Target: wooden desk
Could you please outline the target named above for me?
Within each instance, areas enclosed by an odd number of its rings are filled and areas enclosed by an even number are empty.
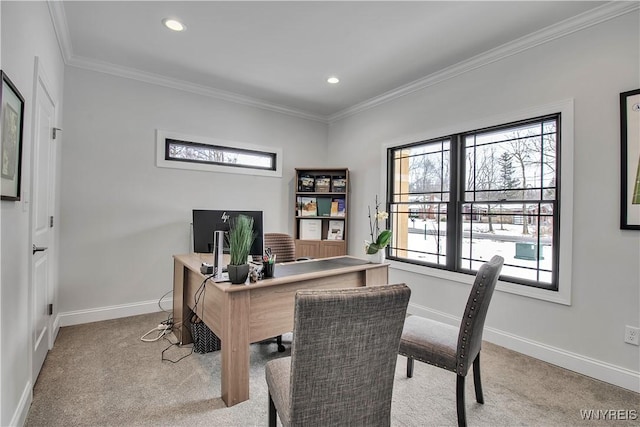
[[[221,340],[221,396],[228,407],[249,399],[249,344],[292,331],[295,294],[299,289],[317,289],[344,288],[388,284],[388,266],[384,264],[372,264],[355,257],[334,257],[293,263],[282,263],[276,265],[274,278],[251,284],[237,285],[207,281],[195,312]],[[174,256],[174,287],[173,308],[174,332],[181,343],[186,344],[191,342],[187,318],[194,306],[196,292],[206,277],[200,273],[201,262],[212,262],[211,255],[188,254]]]

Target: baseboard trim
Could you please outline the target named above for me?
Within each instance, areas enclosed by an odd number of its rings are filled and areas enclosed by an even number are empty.
[[[33,397],[33,391],[32,382],[28,381],[26,384],[17,407],[11,420],[10,426],[24,426]]]
[[[483,339],[492,343],[546,362],[581,374],[611,384],[636,392],[640,394],[640,372],[635,371],[617,366],[581,355],[505,332],[495,328],[485,327]],[[453,325],[459,325],[460,319],[445,313],[415,304],[409,304],[408,312],[414,314]]]
[[[56,323],[61,327],[113,319],[157,312],[161,310],[158,304],[158,300],[152,300],[128,304],[115,305],[84,310],[71,311],[67,312],[59,313]],[[172,298],[167,298],[162,301],[164,305],[172,306]]]

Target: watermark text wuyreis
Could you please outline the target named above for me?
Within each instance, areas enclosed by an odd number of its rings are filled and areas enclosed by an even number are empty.
[[[633,410],[623,409],[580,409],[580,415],[582,420],[604,420],[611,421],[615,420],[624,421],[631,421],[638,420],[638,410],[632,409]]]

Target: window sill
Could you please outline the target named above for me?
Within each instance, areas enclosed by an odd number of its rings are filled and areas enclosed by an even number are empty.
[[[508,293],[564,305],[572,305],[569,297],[560,291],[554,291],[531,287],[507,282],[499,281],[496,287],[496,291]],[[472,285],[476,276],[456,272],[401,262],[391,260],[387,260],[391,269],[419,274],[423,276],[436,278],[465,284]]]

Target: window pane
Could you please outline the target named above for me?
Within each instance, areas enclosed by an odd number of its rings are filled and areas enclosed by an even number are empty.
[[[556,185],[556,167],[557,169],[556,160],[556,152],[557,146],[555,134],[551,135],[546,135],[543,140],[544,148],[542,158],[542,184],[544,188],[550,189],[554,189]]]
[[[483,144],[478,143],[479,138],[465,137],[465,201],[528,200],[541,200],[543,188],[555,188],[555,135],[545,135],[544,139],[536,136],[542,132],[540,124],[492,132]]]
[[[465,215],[463,226],[462,267],[476,271],[482,263],[487,261],[494,255],[501,255],[505,260],[505,267],[502,273],[513,278],[537,282],[537,269],[551,271],[552,263],[553,231],[551,205],[540,205],[541,210],[549,214],[537,216],[539,205],[529,204],[524,206],[525,211],[532,215],[522,215],[522,205],[469,204],[464,204],[465,211],[469,213],[472,209],[475,215]]]
[[[546,134],[555,134],[557,131],[557,122],[556,118],[551,120],[545,121],[543,124],[543,132]]]
[[[393,241],[390,251],[390,256],[405,258],[416,261],[433,263],[445,265],[446,261],[446,204],[436,203],[391,205],[390,217],[393,234]]]
[[[409,150],[411,154],[407,157],[408,163],[407,167],[409,172],[408,181],[408,189],[412,194],[432,192],[437,192],[448,191],[449,185],[449,158],[448,141],[438,141],[413,147]]]
[[[390,221],[393,232],[389,255],[393,257],[404,258],[412,261],[445,265],[446,261],[446,204],[449,200],[450,140],[443,139],[416,144],[392,150],[391,157],[393,164],[393,177],[390,213]]]

